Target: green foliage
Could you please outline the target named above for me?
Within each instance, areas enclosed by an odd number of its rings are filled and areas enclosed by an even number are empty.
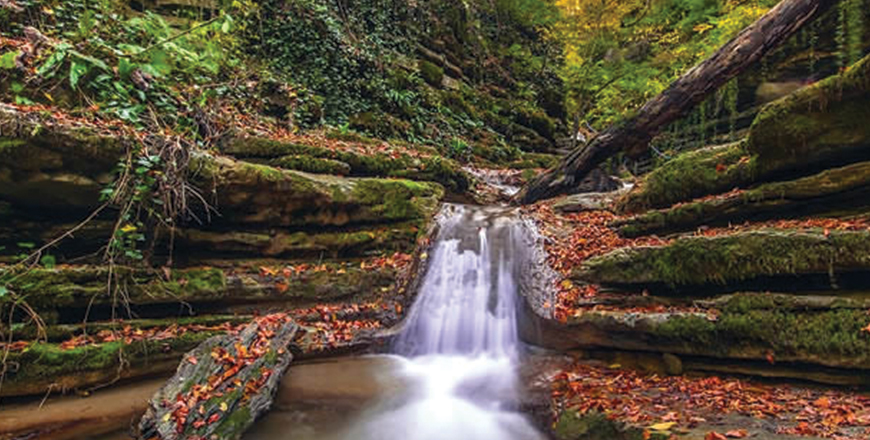
[[[732,2],[724,0],[668,0],[657,2],[628,1],[602,7],[596,2],[580,0],[560,0],[556,3],[562,8],[564,16],[554,27],[553,37],[565,43],[565,63],[561,75],[569,90],[569,108],[597,127],[605,127],[620,119],[666,88],[672,81],[699,61],[717,49],[777,2],[776,0],[753,0],[741,2]]]
[[[429,84],[434,87],[440,87],[444,76],[444,70],[429,61],[424,60],[419,62],[419,68],[423,79]]]
[[[448,147],[448,157],[464,162],[467,162],[470,158],[472,154],[472,149],[470,145],[462,139],[458,138],[454,138],[449,142]]]

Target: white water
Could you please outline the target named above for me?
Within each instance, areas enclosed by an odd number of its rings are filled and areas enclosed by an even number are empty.
[[[396,345],[396,352],[401,355],[399,376],[408,382],[408,392],[375,407],[339,437],[348,440],[536,440],[544,438],[515,408],[518,397],[517,369],[518,345],[515,301],[517,268],[525,254],[522,239],[523,230],[519,220],[498,209],[447,205],[441,215],[441,226],[419,294]]]

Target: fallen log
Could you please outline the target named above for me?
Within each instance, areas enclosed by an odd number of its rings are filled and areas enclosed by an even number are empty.
[[[588,144],[574,150],[565,157],[558,166],[542,174],[530,182],[515,198],[518,202],[526,204],[572,191],[576,183],[605,160],[622,151],[632,156],[636,156],[643,152],[652,138],[671,122],[685,114],[730,80],[791,36],[805,24],[811,21],[834,4],[834,0],[784,0],[722,47],[710,57],[687,72],[663,92],[649,101],[633,116],[601,133]]]

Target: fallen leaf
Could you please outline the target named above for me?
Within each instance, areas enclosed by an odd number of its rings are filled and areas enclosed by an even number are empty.
[[[726,436],[717,432],[713,431],[709,431],[705,436],[704,439],[707,440],[727,440]]]
[[[666,431],[673,427],[677,423],[673,422],[662,422],[664,423],[659,423],[652,425],[649,427],[651,430],[658,431]]]
[[[725,432],[725,436],[729,438],[744,438],[748,436],[748,434],[747,430],[743,429],[740,429],[736,430],[732,430]]]

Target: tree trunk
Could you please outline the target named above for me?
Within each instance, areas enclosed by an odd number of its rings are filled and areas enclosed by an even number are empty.
[[[648,102],[633,116],[603,132],[589,143],[574,150],[565,157],[559,165],[534,179],[514,199],[521,203],[529,203],[571,192],[576,183],[603,161],[621,151],[635,157],[645,151],[651,139],[670,123],[687,113],[711,94],[791,36],[805,24],[818,16],[834,4],[836,0],[784,0],[740,33],[711,56],[687,72],[663,92]]]

